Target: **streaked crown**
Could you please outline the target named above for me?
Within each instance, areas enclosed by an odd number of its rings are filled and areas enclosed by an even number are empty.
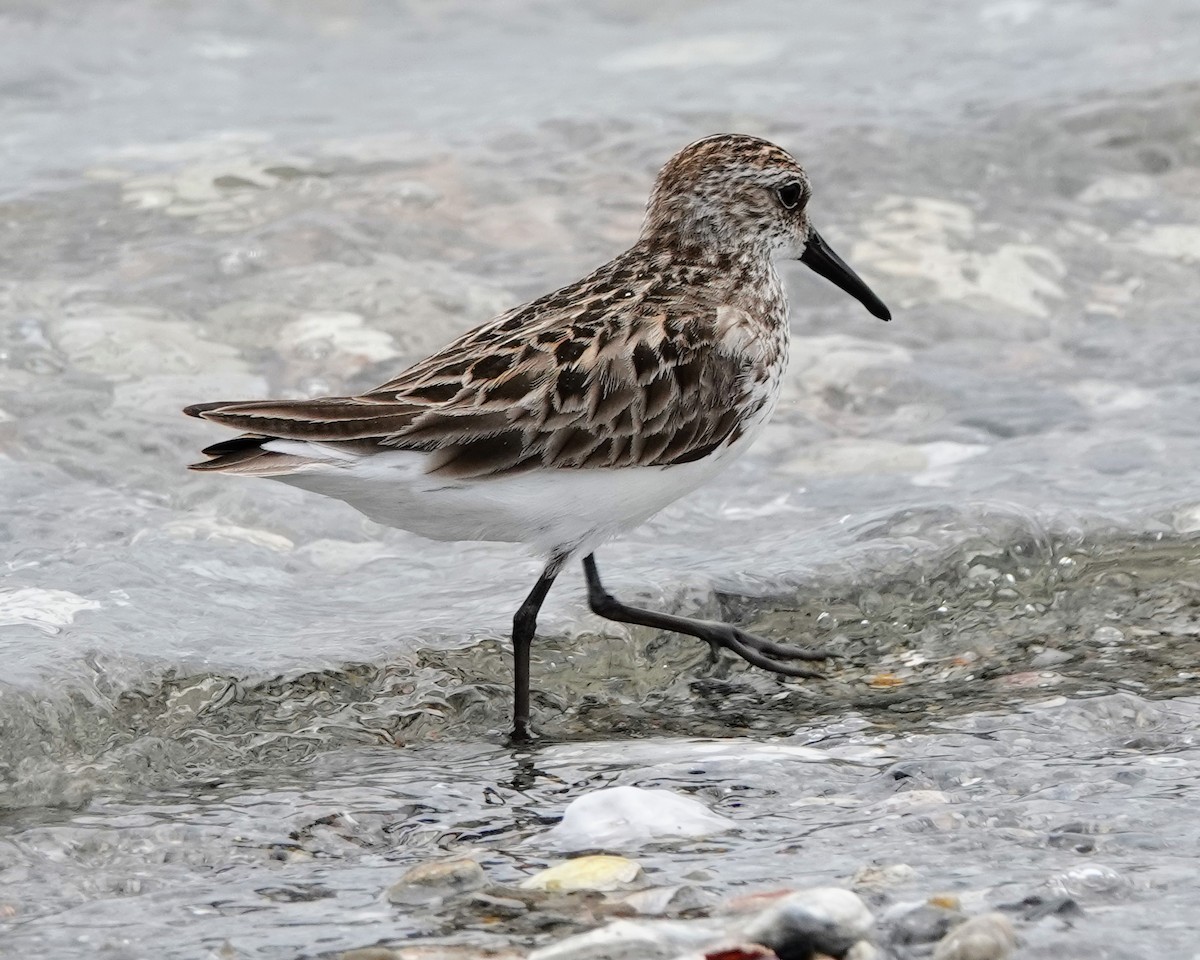
[[[803,249],[809,230],[806,209],[811,187],[804,171],[787,151],[763,139],[744,135],[722,134],[695,141],[673,156],[660,171],[651,195],[642,232],[643,239],[688,249],[697,247],[711,251],[768,256],[797,256]]]

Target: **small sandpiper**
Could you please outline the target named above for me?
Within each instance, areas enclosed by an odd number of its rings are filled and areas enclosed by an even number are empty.
[[[202,451],[211,459],[191,469],[271,478],[346,502],[377,522],[439,540],[484,540],[527,543],[547,559],[543,572],[514,617],[514,741],[530,737],[530,648],[540,607],[567,560],[582,557],[591,611],[604,618],[692,635],[774,673],[803,678],[819,675],[790,661],[824,660],[829,654],[770,641],[728,624],[684,618],[627,606],[603,589],[593,552],[601,543],[636,526],[717,474],[748,449],[775,407],[788,356],[788,306],[774,260],[797,259],[860,301],[876,318],[891,319],[887,308],[821,238],[808,219],[809,178],[791,155],[771,142],[744,135],[715,135],[690,144],[669,160],[656,178],[640,236],[630,248],[582,279],[479,325],[381,386],[360,396],[201,403],[184,412],[246,432]]]

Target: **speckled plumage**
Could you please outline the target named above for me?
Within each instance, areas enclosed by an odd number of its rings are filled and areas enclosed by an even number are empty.
[[[253,433],[206,449],[212,459],[194,469],[273,476],[304,467],[304,458],[264,449],[258,439],[276,438],[342,445],[346,450],[398,449],[428,452],[427,472],[458,478],[478,478],[535,469],[669,466],[696,460],[738,440],[772,405],[787,358],[787,303],[771,258],[779,247],[802,247],[807,226],[802,202],[788,218],[769,194],[773,184],[807,179],[790,155],[761,140],[723,137],[701,141],[677,155],[659,175],[641,237],[634,246],[583,279],[488,321],[374,390],[357,397],[196,405],[188,412]],[[763,188],[749,193],[732,171],[755,174]]]
[[[731,626],[642,611],[621,604],[603,590],[591,550],[708,480],[745,451],[774,408],[788,358],[787,303],[773,260],[797,257],[887,319],[887,310],[812,229],[807,219],[808,178],[783,149],[757,138],[724,134],[696,142],[673,157],[657,176],[640,236],[631,248],[582,279],[486,322],[371,392],[352,397],[198,404],[185,412],[247,432],[204,450],[210,459],[192,469],[269,477],[348,502],[374,520],[436,539],[516,541],[530,544],[550,558],[541,577],[514,619],[515,737],[528,735],[530,646],[540,605],[568,557],[582,555],[592,610],[610,619],[690,633],[762,667],[794,677],[813,673],[779,661],[825,656],[749,635]]]

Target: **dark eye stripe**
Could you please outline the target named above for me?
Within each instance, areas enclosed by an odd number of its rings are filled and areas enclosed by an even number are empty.
[[[779,200],[783,207],[789,210],[794,209],[798,206],[803,196],[803,186],[799,183],[791,183],[778,189],[777,194]]]

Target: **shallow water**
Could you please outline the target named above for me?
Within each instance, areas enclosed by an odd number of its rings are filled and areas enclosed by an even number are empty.
[[[139,957],[149,948],[169,956],[309,956],[365,944],[428,936],[483,946],[534,942],[575,930],[563,919],[540,931],[503,929],[481,917],[464,923],[431,909],[394,907],[380,895],[410,865],[449,854],[476,855],[494,880],[513,883],[563,854],[547,838],[546,824],[583,791],[616,784],[665,787],[695,796],[739,823],[733,836],[653,845],[637,853],[652,882],[691,884],[708,898],[786,878],[790,883],[844,883],[865,868],[888,868],[887,897],[899,902],[953,890],[969,909],[988,904],[1033,917],[1037,903],[1069,895],[1083,913],[1019,923],[1029,956],[1145,956],[1147,945],[1166,955],[1185,956],[1193,941],[1194,861],[1200,850],[1200,831],[1179,812],[1200,773],[1196,698],[1152,703],[1126,694],[1080,701],[1048,700],[1000,713],[976,713],[915,732],[850,713],[780,738],[593,740],[516,754],[490,743],[460,740],[400,750],[365,747],[322,754],[301,767],[238,770],[231,778],[160,791],[96,795],[83,811],[27,811],[9,819],[4,844],[21,914],[8,931],[12,955]]]
[[[1093,860],[1120,876],[1069,931],[1048,920],[1018,924],[1029,954],[1182,955],[1197,833],[1185,799],[1194,791],[1200,445],[1200,358],[1194,326],[1200,256],[1200,14],[1185,0],[1157,4],[992,2],[964,12],[910,0],[881,15],[854,6],[504,3],[99,5],[71,9],[30,0],[0,10],[0,601],[0,954],[114,956],[301,956],[442,930],[436,917],[402,917],[378,895],[406,865],[451,849],[483,850],[489,869],[514,878],[553,857],[537,838],[569,797],[600,783],[674,784],[748,822],[735,842],[651,851],[648,861],[666,882],[703,868],[706,890],[845,879],[873,860],[913,864],[912,892],[970,890],[990,906],[1014,902]],[[784,269],[793,300],[793,366],[774,424],[730,473],[599,554],[613,592],[676,610],[726,615],[843,653],[825,681],[791,684],[720,662],[687,641],[598,623],[586,613],[579,577],[565,577],[545,608],[535,667],[537,721],[550,744],[527,758],[499,747],[508,715],[506,629],[539,564],[510,546],[433,544],[372,525],[344,506],[269,483],[191,476],[182,467],[220,432],[177,413],[195,400],[340,392],[369,387],[469,326],[608,258],[632,238],[654,169],[684,142],[721,129],[761,134],[792,148],[813,174],[819,228],[894,310],[887,327],[799,267]],[[880,807],[913,786],[887,773],[907,763],[946,798],[932,828]],[[477,929],[451,935],[498,942],[532,934]],[[784,748],[812,743],[835,754],[798,760]]]

